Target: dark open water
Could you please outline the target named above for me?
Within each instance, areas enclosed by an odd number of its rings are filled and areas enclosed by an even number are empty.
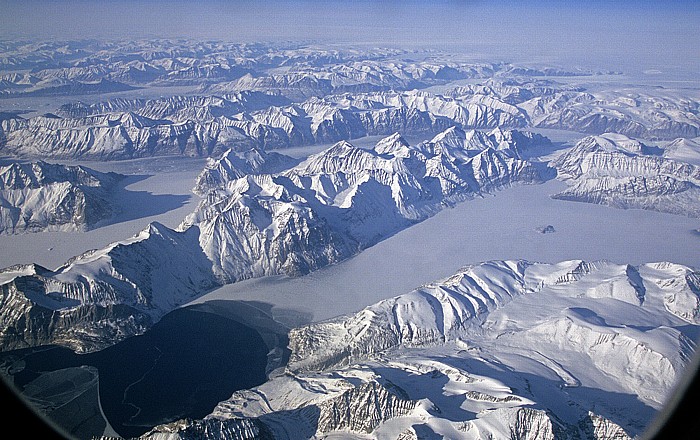
[[[141,435],[155,425],[186,417],[196,419],[211,413],[218,402],[229,398],[234,391],[254,387],[265,382],[269,348],[258,331],[233,319],[194,306],[175,310],[167,315],[145,334],[130,338],[100,352],[78,355],[68,349],[57,346],[18,350],[0,353],[0,360],[11,357],[24,359],[25,367],[14,375],[14,385],[20,390],[43,372],[85,365],[95,366],[99,372],[99,392],[102,409],[110,424],[121,436],[130,437]]]

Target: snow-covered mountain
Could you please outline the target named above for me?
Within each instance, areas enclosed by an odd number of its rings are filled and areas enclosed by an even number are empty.
[[[700,109],[697,93],[685,94],[663,89],[646,89],[642,92],[636,89],[617,88],[608,90],[589,90],[585,88],[553,82],[513,81],[486,84],[488,87],[476,88],[473,93],[486,93],[514,103],[528,115],[532,126],[543,128],[556,128],[597,135],[609,132],[645,139],[660,139],[671,140],[678,137],[689,138],[696,137],[700,129]]]
[[[558,157],[552,164],[557,170],[558,176],[570,185],[566,190],[553,196],[559,199],[603,204],[615,207],[648,209],[700,218],[700,168],[689,163],[646,154],[648,147],[623,135],[612,134],[608,133],[600,136],[589,136],[577,143],[575,147]]]
[[[170,155],[201,156],[216,155],[225,150],[227,145],[254,145],[254,141],[237,129],[229,124],[227,118],[221,118],[202,124],[188,120],[176,123],[168,120],[153,120],[132,112],[92,116],[83,118],[60,118],[53,115],[36,117],[28,119],[15,119],[2,121],[0,138],[1,142],[0,151],[18,157],[49,157],[67,159],[113,160]]]
[[[134,238],[76,257],[53,272],[36,266],[12,267],[0,274],[1,287],[8,295],[0,310],[1,323],[0,345],[6,349],[54,342],[79,351],[93,351],[145,330],[164,314],[221,283],[274,274],[300,275],[345,259],[452,204],[514,184],[540,182],[553,176],[547,167],[517,158],[519,151],[547,144],[547,139],[524,133],[495,130],[488,134],[451,129],[430,141],[411,146],[399,134],[383,139],[372,149],[362,149],[342,142],[286,170],[270,174],[249,174],[239,177],[242,172],[269,172],[273,168],[285,168],[286,157],[253,150],[241,153],[230,152],[208,166],[198,180],[202,191],[218,183],[222,185],[208,190],[196,210],[187,217],[177,232],[155,222]]]
[[[123,176],[113,173],[101,173],[82,166],[67,166],[40,161],[33,163],[20,163],[16,162],[0,167],[0,233],[8,234],[49,230],[86,230],[113,216],[115,212],[108,195]]]
[[[0,351],[57,344],[81,353],[93,352],[147,331],[166,314],[223,284],[272,275],[298,276],[341,262],[451,206],[512,185],[539,183],[558,176],[569,187],[553,197],[625,208],[640,208],[700,218],[700,96],[689,82],[638,80],[631,76],[556,67],[473,61],[473,55],[436,51],[307,44],[171,40],[6,42],[0,41],[0,107],[0,156],[36,159],[119,160],[163,156],[211,157],[192,188],[203,200],[176,230],[154,222],[134,236],[76,256],[54,270],[31,264],[0,269]],[[700,272],[668,261],[636,265],[576,260],[549,264],[509,259],[471,265],[446,278],[342,316],[292,329],[289,333],[290,363],[275,371],[288,353],[276,346],[268,355],[268,383],[235,393],[204,418],[181,420],[155,427],[141,439],[298,439],[321,438],[390,439],[637,439],[663,405],[693,355],[700,324]],[[0,166],[0,233],[46,230],[87,230],[112,215],[108,193],[121,176],[40,162]],[[543,217],[536,227],[508,231],[542,243],[567,234],[565,226]],[[33,381],[25,397],[72,386],[66,400],[80,391],[69,374],[59,370],[50,382]],[[331,147],[300,161],[270,150],[329,143]],[[578,144],[566,151],[539,134],[522,131],[529,127]],[[94,397],[84,398],[98,409],[97,368],[87,366]],[[368,148],[353,140],[369,136],[387,136]],[[327,301],[342,300],[330,287]]]
[[[117,159],[173,154],[215,156],[230,148],[255,146],[273,148],[352,139],[368,135],[434,133],[456,124],[464,128],[525,127],[557,128],[592,134],[613,132],[646,139],[692,138],[700,135],[699,98],[667,90],[589,90],[579,85],[553,81],[552,77],[592,76],[599,72],[548,66],[521,66],[512,64],[456,61],[450,54],[414,52],[416,60],[409,59],[405,50],[378,48],[331,48],[309,45],[240,44],[163,40],[114,43],[86,42],[5,42],[0,60],[0,95],[27,97],[57,95],[78,96],[95,93],[124,92],[137,87],[196,85],[201,96],[179,95],[153,99],[119,97],[95,104],[67,103],[54,112],[66,120],[48,130],[44,119],[17,120],[1,129],[0,144],[6,154],[21,156]],[[161,122],[139,132],[116,122],[122,113],[131,112]],[[474,84],[454,86],[444,94],[419,90],[464,79],[483,80]],[[109,115],[113,125],[95,121],[73,120],[98,115]]]
[[[6,98],[19,96],[26,97],[67,96],[100,94],[135,90],[135,87],[115,81],[111,81],[104,78],[98,81],[84,81],[68,80],[60,78],[52,78],[46,80],[40,81],[27,87],[12,87],[14,84],[4,90],[0,90],[0,95]]]
[[[587,91],[584,87],[531,77],[511,76],[516,70],[500,66],[454,65],[447,61],[409,65],[387,61],[353,62],[345,64],[309,68],[312,75],[301,67],[285,69],[285,73],[259,76],[245,75],[232,85],[218,84],[205,86],[202,96],[179,95],[155,99],[115,98],[94,104],[72,103],[63,105],[54,113],[25,119],[18,116],[6,118],[0,126],[0,151],[13,156],[108,159],[123,159],[164,155],[217,156],[229,148],[242,149],[253,147],[271,149],[349,140],[370,135],[387,135],[398,131],[404,135],[433,134],[455,125],[465,129],[519,128],[530,127],[562,129],[597,135],[616,133],[647,139],[693,138],[700,134],[699,99],[661,90],[642,94],[635,91]],[[454,69],[456,77],[485,78],[482,83],[454,87],[442,93],[413,89],[413,82],[437,81],[438,72]],[[20,75],[6,75],[9,80],[31,83],[30,79]],[[303,96],[288,97],[283,93],[299,94]]]
[[[495,97],[480,95],[451,97],[422,91],[407,91],[405,92],[393,92],[350,95],[346,94],[327,96],[324,101],[331,102],[339,106],[357,108],[363,110],[369,110],[375,108],[405,108],[428,112],[437,116],[445,117],[456,122],[464,128],[484,128],[507,127],[515,128],[527,126],[527,116],[522,110]]]
[[[340,261],[396,232],[428,217],[451,204],[516,183],[538,183],[551,177],[550,170],[519,158],[519,151],[548,145],[546,138],[522,133],[497,130],[487,134],[452,128],[427,142],[412,146],[397,134],[384,138],[372,149],[362,149],[345,142],[341,142],[289,169],[277,174],[256,174],[234,179],[219,179],[226,184],[210,191],[194,212],[186,218],[180,228],[200,227],[200,246],[214,264],[216,275],[227,282],[253,277],[283,273],[297,275]]]
[[[4,350],[52,343],[66,346],[78,352],[88,352],[102,349],[127,337],[143,333],[165,314],[217,284],[211,273],[211,263],[197,246],[197,228],[180,233],[154,222],[131,239],[113,243],[104,249],[89,251],[70,260],[54,271],[35,265],[23,265],[10,267],[0,271],[0,278],[3,300],[0,309],[0,345]]]
[[[629,93],[614,91],[594,93],[582,92],[557,94],[551,97],[536,98],[521,105],[528,113],[535,126],[545,128],[557,128],[592,134],[611,132],[644,139],[673,139],[678,137],[693,138],[700,135],[700,113],[697,100],[659,93],[644,94],[633,91]]]
[[[229,94],[224,97],[216,96],[185,96],[179,95],[155,99],[149,99],[135,98],[131,99],[121,98],[115,98],[90,104],[83,103],[79,101],[62,105],[55,113],[63,118],[84,118],[89,116],[102,115],[113,113],[133,112],[146,118],[157,120],[169,120],[182,121],[188,119],[203,121],[210,120],[223,115],[232,115],[243,112],[260,110],[273,106],[281,106],[291,103],[286,99],[281,97],[259,92],[245,91],[233,94]]]
[[[667,144],[664,148],[663,156],[667,158],[690,163],[697,166],[700,166],[700,138],[689,139],[685,138],[677,138]]]
[[[691,338],[699,325],[700,277],[692,268],[666,263],[653,263],[634,266],[604,262],[565,261],[554,265],[520,261],[492,261],[467,267],[448,278],[421,287],[412,292],[374,304],[355,314],[291,330],[290,336],[291,360],[286,370],[255,389],[236,392],[202,420],[178,422],[154,428],[141,439],[248,438],[299,439],[341,435],[345,438],[429,438],[630,439],[641,434],[664,402],[688,364],[695,347]],[[239,427],[251,427],[243,435]]]
[[[8,73],[0,77],[0,93],[20,93],[41,81],[61,80],[77,82],[117,81],[134,86],[195,85],[203,89],[222,91],[262,88],[300,97],[332,91],[366,91],[374,89],[425,87],[453,80],[472,78],[487,78],[500,75],[529,77],[564,76],[590,76],[597,72],[559,67],[496,63],[435,59],[436,51],[374,47],[345,47],[292,43],[234,43],[223,41],[208,41],[159,39],[154,40],[102,41],[2,41],[0,64]],[[407,56],[416,56],[417,60],[410,60]]]
[[[495,76],[480,83],[455,87],[446,94],[455,99],[487,97],[515,106],[527,115],[529,126],[543,128],[561,129],[596,135],[610,132],[638,138],[670,140],[677,138],[694,138],[700,134],[700,103],[697,93],[680,93],[671,90],[647,88],[642,92],[634,88],[621,87],[599,90],[590,90],[579,85],[543,79],[513,75],[518,69],[513,69],[506,71],[499,71]]]
[[[216,160],[209,158],[204,170],[198,175],[193,192],[203,197],[210,190],[224,186],[230,181],[238,179],[247,175],[262,174],[273,174],[295,166],[299,161],[288,156],[273,152],[268,152],[254,148],[244,151],[235,151],[230,149],[223,153],[221,157]]]
[[[492,76],[501,66],[487,63],[458,63],[452,62],[438,63],[429,61],[421,62],[414,62],[375,60],[356,60],[351,62],[320,66],[292,66],[287,72],[262,75],[247,74],[233,81],[204,86],[203,91],[210,93],[223,94],[245,90],[258,90],[282,95],[297,101],[334,94],[419,89],[430,85],[444,83],[448,81],[471,78],[486,78]]]
[[[548,79],[542,79],[523,77],[509,77],[506,76],[497,78],[490,78],[478,84],[470,84],[453,88],[447,95],[456,98],[473,95],[482,95],[495,97],[503,101],[512,105],[518,105],[538,97],[549,97],[559,93],[567,91],[572,92],[583,92],[585,89],[579,86],[568,85]]]
[[[242,92],[222,98],[217,97],[179,96],[155,100],[117,99],[92,105],[74,104],[63,106],[58,113],[25,119],[18,117],[0,121],[0,151],[15,156],[36,157],[84,158],[108,160],[169,155],[216,156],[230,148],[242,150],[252,147],[269,149],[353,139],[370,135],[388,135],[398,131],[405,135],[436,133],[455,125],[467,128],[523,127],[527,125],[527,117],[519,108],[490,97],[455,99],[423,92],[412,91],[402,93],[390,92],[378,94],[336,95],[322,99],[314,98],[294,105],[277,105],[285,100],[257,92]]]
[[[271,68],[293,65],[297,63],[312,66],[358,61],[380,60],[403,52],[395,49],[331,49],[318,46],[293,44],[240,44],[217,41],[206,42],[182,40],[147,40],[111,42],[94,41],[57,41],[45,42],[7,41],[3,43],[0,65],[10,71],[32,71],[31,75],[2,76],[0,94],[10,92],[20,94],[37,82],[56,80],[83,82],[106,80],[119,81],[133,85],[200,85],[207,83],[229,82],[251,72],[263,72]]]

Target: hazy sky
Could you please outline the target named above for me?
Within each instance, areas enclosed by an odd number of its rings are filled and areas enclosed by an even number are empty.
[[[410,1],[313,1],[165,1],[161,0],[139,1],[94,0],[90,1],[43,0],[35,1],[0,0],[0,38],[114,38],[175,37],[217,39],[236,41],[306,40],[368,43],[397,46],[419,45],[460,47],[476,52],[495,53],[535,60],[554,60],[626,65],[638,65],[641,69],[675,64],[700,73],[700,1]]]

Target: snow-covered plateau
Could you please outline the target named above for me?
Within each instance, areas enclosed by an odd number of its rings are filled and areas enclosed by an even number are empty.
[[[88,416],[70,414],[61,426],[86,438],[137,437],[142,440],[229,439],[639,439],[670,397],[693,358],[700,333],[700,224],[700,87],[695,76],[681,80],[607,70],[490,60],[428,48],[411,50],[369,46],[172,40],[9,42],[0,40],[0,263],[0,373],[25,387],[18,391],[58,417],[79,405]],[[196,341],[178,333],[181,321],[166,319],[181,311],[236,324],[235,344],[256,344],[258,387],[218,389],[215,400],[195,416],[179,406],[148,413],[148,389],[162,370],[177,378],[184,368],[166,352],[163,341]],[[67,352],[87,360],[143,343],[158,329],[160,338],[124,386],[99,365],[57,359]],[[54,361],[44,369],[33,364],[43,353]],[[104,405],[105,395],[120,396],[115,405]],[[205,384],[191,396],[208,394]]]

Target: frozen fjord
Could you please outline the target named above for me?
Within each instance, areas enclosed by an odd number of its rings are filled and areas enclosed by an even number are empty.
[[[308,319],[317,321],[352,312],[380,300],[401,294],[423,284],[450,275],[462,265],[497,259],[521,258],[532,261],[555,262],[572,259],[597,260],[602,259],[633,264],[660,261],[670,261],[695,267],[700,266],[698,251],[700,236],[693,232],[700,224],[697,219],[643,210],[624,210],[585,203],[556,200],[549,197],[566,187],[557,180],[538,185],[522,185],[501,190],[483,197],[462,202],[384,240],[346,261],[297,278],[279,276],[248,280],[223,286],[197,299],[194,303],[220,299],[262,300],[283,309],[295,309]],[[536,229],[550,224],[555,227],[556,233],[540,234]],[[287,324],[298,324],[296,315]]]

